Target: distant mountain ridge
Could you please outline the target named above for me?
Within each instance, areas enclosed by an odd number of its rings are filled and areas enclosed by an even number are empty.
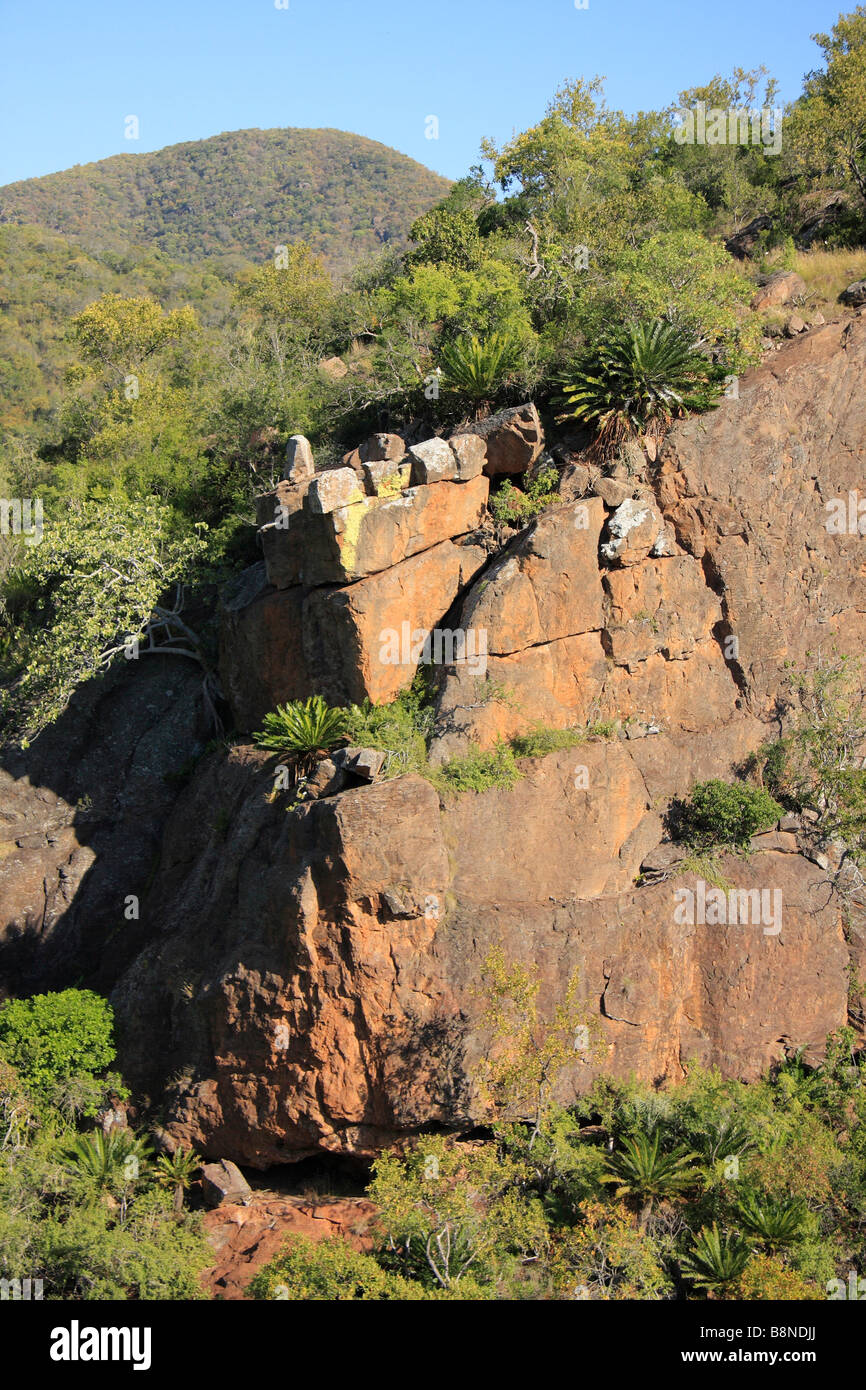
[[[376,141],[334,129],[289,129],[234,131],[148,153],[124,153],[61,172],[0,186],[0,223],[40,224],[93,251],[124,250],[129,244],[149,245],[176,260],[188,262],[214,255],[260,261],[273,255],[277,245],[305,239],[336,272],[345,272],[365,255],[387,244],[403,245],[414,220],[448,193],[449,181],[406,156]]]

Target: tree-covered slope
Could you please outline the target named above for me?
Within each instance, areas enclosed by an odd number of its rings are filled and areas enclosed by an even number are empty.
[[[201,267],[177,263],[158,251],[133,245],[121,252],[109,250],[91,253],[60,235],[36,226],[0,225],[0,426],[16,429],[37,421],[61,402],[65,372],[77,359],[68,331],[73,317],[103,294],[151,295],[169,309],[185,304],[193,305],[201,323],[207,326],[223,323],[231,298],[230,272],[236,267],[214,257]]]
[[[98,162],[0,187],[0,222],[38,223],[79,242],[88,249],[121,248],[127,243],[147,244],[180,261],[229,252],[256,261],[274,254],[274,246],[304,239],[339,272],[385,243],[403,244],[412,222],[447,193],[448,181],[407,157],[377,142],[339,130],[251,129],[172,146],[156,152],[120,154]]]

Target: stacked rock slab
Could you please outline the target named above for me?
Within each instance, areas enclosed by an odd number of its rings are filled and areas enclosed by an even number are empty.
[[[333,701],[390,700],[413,679],[426,633],[444,618],[486,559],[485,549],[465,542],[482,522],[490,486],[484,470],[488,447],[478,435],[464,434],[453,444],[437,437],[407,448],[398,436],[379,433],[344,458],[342,466],[315,471],[309,441],[298,435],[289,441],[285,474],[274,490],[257,499],[257,516],[264,563],[246,572],[222,608],[221,669],[224,688],[239,729],[250,730],[279,703],[320,691]]]

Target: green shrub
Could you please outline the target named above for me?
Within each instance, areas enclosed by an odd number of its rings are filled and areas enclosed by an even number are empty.
[[[421,667],[409,689],[400,693],[393,702],[376,705],[367,700],[361,705],[352,705],[346,712],[346,737],[354,744],[378,749],[388,754],[381,774],[388,779],[411,772],[427,775],[427,744],[432,731],[433,717],[430,688],[427,671]]]
[[[247,1296],[256,1299],[297,1300],[301,1301],[391,1300],[412,1297],[408,1281],[383,1269],[372,1255],[358,1252],[341,1237],[331,1237],[318,1242],[304,1236],[290,1236],[283,1250],[260,1271],[250,1283]]]
[[[828,659],[821,659],[811,671],[795,676],[794,686],[801,703],[793,728],[786,736],[759,749],[751,763],[771,793],[783,803],[797,810],[810,809],[817,817],[816,825],[822,835],[843,840],[851,855],[861,866],[866,860],[866,775],[860,751],[866,734],[866,725],[860,695],[862,662],[834,654]]]
[[[743,783],[728,783],[718,778],[695,785],[689,799],[680,809],[680,833],[686,842],[698,848],[706,848],[712,845],[746,847],[752,835],[773,825],[783,813],[783,808],[763,789]]]
[[[549,506],[558,492],[559,474],[554,466],[543,469],[527,483],[525,490],[519,489],[507,479],[503,481],[490,500],[489,506],[491,513],[497,521],[513,525],[523,525]]]
[[[106,999],[90,991],[69,989],[59,993],[49,993],[7,1002],[0,1010],[0,1056],[15,1068],[24,1084],[35,1093],[50,1097],[58,1084],[78,1076],[92,1077],[106,1069],[116,1056],[112,1038],[113,1012]]]
[[[206,1297],[200,1283],[200,1273],[213,1258],[195,1217],[187,1216],[179,1220],[161,1194],[148,1193],[137,1199],[125,1224],[116,1224],[104,1203],[91,1203],[65,1211],[50,1210],[35,1228],[29,1267],[45,1270],[45,1297],[67,1301],[169,1300],[196,1301]]]
[[[468,792],[485,792],[496,787],[512,788],[522,776],[516,764],[514,753],[508,744],[500,740],[491,751],[475,751],[462,757],[451,759],[433,772],[430,779],[441,792],[456,794]]]
[[[542,757],[552,752],[579,746],[594,738],[608,739],[614,737],[617,726],[615,721],[600,721],[583,728],[551,728],[538,723],[525,733],[511,737],[510,746],[517,757]]]

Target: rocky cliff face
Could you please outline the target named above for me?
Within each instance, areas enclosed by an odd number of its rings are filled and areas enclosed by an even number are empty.
[[[671,432],[658,459],[633,459],[633,474],[599,480],[579,463],[565,471],[559,502],[500,549],[483,514],[489,479],[530,466],[543,448],[538,416],[529,408],[457,438],[405,448],[394,436],[377,436],[328,473],[316,473],[299,442],[281,485],[259,503],[264,562],[247,573],[223,607],[222,678],[240,729],[250,731],[275,703],[321,690],[334,700],[389,699],[412,680],[428,630],[463,634],[466,648],[443,656],[432,758],[439,761],[541,721],[560,727],[616,717],[621,735],[523,761],[516,787],[445,800],[419,776],[352,786],[291,808],[272,793],[274,766],[248,743],[209,754],[177,801],[166,825],[160,866],[143,898],[134,958],[114,987],[124,1071],[156,1100],[168,1089],[166,1129],[212,1154],[263,1167],[323,1151],[360,1154],[431,1123],[465,1128],[485,1118],[474,1069],[487,1044],[477,986],[491,946],[540,968],[542,1011],[551,1011],[575,972],[594,1045],[578,1048],[561,1085],[564,1100],[604,1072],[675,1083],[694,1059],[752,1079],[787,1045],[815,1047],[848,1017],[861,1027],[864,1003],[848,987],[866,952],[795,825],[756,839],[752,857],[727,860],[723,870],[735,890],[766,892],[783,906],[777,917],[701,924],[676,911],[683,890],[704,891],[664,841],[664,809],[698,779],[729,775],[782,721],[789,660],[803,665],[814,650],[863,651],[864,538],[828,528],[828,505],[862,487],[866,425],[866,317],[801,336],[739,383],[739,397]]]

